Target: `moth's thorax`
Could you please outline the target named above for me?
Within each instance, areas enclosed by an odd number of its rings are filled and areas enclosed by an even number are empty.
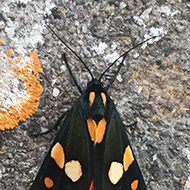
[[[103,102],[103,100],[102,96],[103,96],[105,95],[102,95],[103,93],[96,92],[95,95],[93,102],[89,100],[89,117],[90,117],[95,120],[96,123],[98,123],[101,119],[105,117],[106,108]],[[89,98],[91,97],[94,92],[90,92],[89,94]],[[103,97],[105,98],[107,96]]]

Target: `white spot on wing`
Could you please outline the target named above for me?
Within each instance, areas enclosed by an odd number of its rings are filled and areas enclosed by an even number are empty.
[[[112,184],[117,184],[119,180],[120,180],[123,175],[123,165],[121,163],[117,162],[112,162],[108,173],[109,178]]]
[[[65,164],[65,172],[68,177],[74,182],[78,181],[82,175],[82,168],[80,163],[78,163],[80,162],[76,160],[72,160],[68,162]]]

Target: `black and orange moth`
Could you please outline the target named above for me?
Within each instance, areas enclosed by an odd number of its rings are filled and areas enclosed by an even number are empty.
[[[76,56],[80,59],[91,75],[92,79],[87,85],[87,89],[83,92],[78,84],[69,67],[65,54],[63,54],[63,58],[68,69],[81,95],[69,112],[60,127],[60,129],[49,151],[46,156],[37,176],[32,185],[30,190],[146,190],[146,186],[126,133],[125,130],[125,126],[122,122],[120,117],[112,100],[107,93],[107,91],[115,79],[129,51],[137,47],[132,48],[117,59],[103,72],[99,79],[95,79],[90,71],[80,57],[57,36],[54,31],[52,31]],[[105,88],[101,82],[101,78],[114,63],[122,56],[122,60],[119,65],[116,74]]]

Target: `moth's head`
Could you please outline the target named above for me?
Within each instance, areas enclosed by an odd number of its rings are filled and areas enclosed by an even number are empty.
[[[98,86],[103,88],[103,83],[96,79],[92,79],[91,81],[87,83],[87,89],[94,87],[98,87]]]

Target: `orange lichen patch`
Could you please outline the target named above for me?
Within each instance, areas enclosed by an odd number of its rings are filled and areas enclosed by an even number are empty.
[[[80,161],[75,160],[71,160],[71,161],[66,163],[65,166],[65,172],[68,177],[74,182],[78,181],[82,175],[82,168],[80,163],[78,162]]]
[[[6,53],[7,54],[10,56],[12,55],[13,51],[12,49],[8,49]]]
[[[125,41],[129,41],[131,39],[129,37],[123,36],[120,38]]]
[[[44,183],[47,188],[49,188],[53,187],[54,183],[53,180],[52,180],[48,177],[47,176],[44,180]]]
[[[138,180],[134,180],[131,184],[131,188],[132,190],[136,190],[138,187]]]
[[[60,143],[56,143],[53,147],[51,151],[51,156],[55,161],[58,166],[62,169],[63,169],[65,161],[65,156],[63,148]]]
[[[114,7],[112,6],[108,6],[107,9],[108,12],[111,13],[114,11]]]
[[[0,147],[0,153],[5,150],[7,150],[7,146],[6,145],[2,145],[4,146]]]
[[[0,39],[0,43],[3,43],[3,41],[4,40]]]
[[[103,102],[104,106],[106,106],[107,99],[105,93],[101,93],[101,95]]]
[[[134,160],[134,158],[131,150],[129,144],[125,149],[125,150],[124,154],[123,159],[124,170],[127,171],[129,167],[132,163]]]
[[[94,101],[95,97],[95,92],[90,92],[89,97],[89,106],[91,107]]]
[[[95,143],[100,143],[103,139],[105,133],[106,127],[106,123],[107,123],[105,119],[103,118],[103,119],[99,121],[101,122],[99,122],[97,127],[96,130],[96,139]]]
[[[26,56],[22,58],[20,57],[15,58],[11,58],[6,55],[0,56],[0,63],[3,68],[4,72],[0,73],[0,81],[3,85],[0,86],[1,90],[0,91],[0,130],[8,129],[13,128],[17,125],[19,121],[24,121],[37,111],[39,103],[40,97],[41,92],[42,94],[42,87],[40,84],[36,75],[39,72],[43,72],[36,53],[31,53],[30,56]]]
[[[108,173],[109,178],[112,184],[114,184],[114,185],[118,183],[118,182],[121,178],[123,175],[123,165],[121,163],[117,162],[112,162]]]
[[[61,7],[57,10],[59,11],[63,14],[65,15],[66,9],[63,7]]]

